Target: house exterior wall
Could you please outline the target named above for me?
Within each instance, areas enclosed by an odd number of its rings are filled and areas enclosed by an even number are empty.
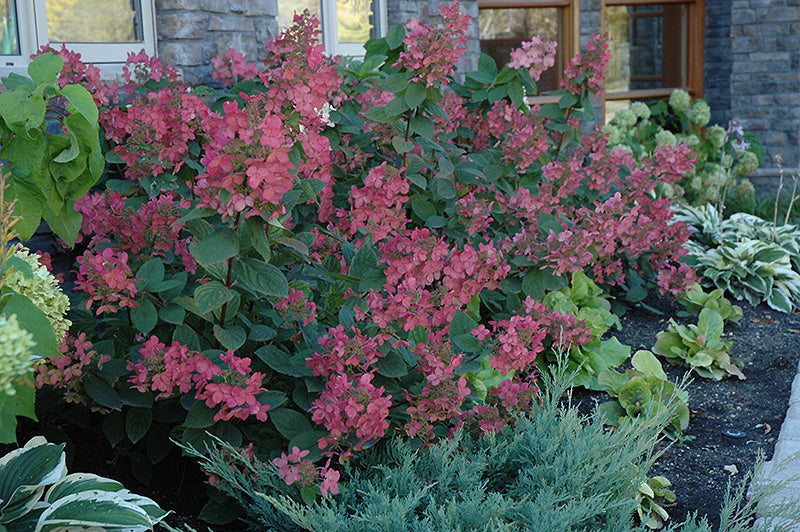
[[[263,59],[265,55],[265,46],[269,37],[277,34],[278,28],[276,19],[278,12],[277,0],[155,0],[156,13],[157,45],[159,57],[179,68],[190,85],[211,82],[211,71],[210,60],[212,56],[221,54],[231,47],[236,49],[251,59]]]
[[[774,172],[777,156],[782,157],[784,168],[797,168],[800,164],[800,0],[733,0],[730,4],[731,16],[730,33],[731,63],[730,86],[730,116],[740,118],[745,129],[758,135],[768,155],[763,172]]]

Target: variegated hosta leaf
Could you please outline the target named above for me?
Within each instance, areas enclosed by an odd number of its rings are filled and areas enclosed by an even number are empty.
[[[92,490],[96,490],[112,492],[117,492],[125,490],[124,486],[117,481],[92,474],[82,473],[73,473],[65,477],[51,487],[45,496],[44,501],[48,503],[52,503],[71,494]]]
[[[41,516],[34,532],[54,532],[58,530],[81,529],[94,529],[112,532],[144,532],[151,529],[166,514],[153,518],[139,503],[156,505],[150,499],[136,497],[137,500],[129,500],[119,494],[97,490],[92,490],[69,495],[54,502]]]
[[[46,486],[55,483],[66,475],[65,457],[63,451],[63,445],[48,444],[42,437],[37,437],[28,442],[23,448],[12,451],[0,459],[0,509],[0,523],[10,522],[22,516],[33,508],[39,500]]]

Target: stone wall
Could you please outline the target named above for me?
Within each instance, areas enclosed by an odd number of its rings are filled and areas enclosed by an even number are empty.
[[[188,84],[208,83],[211,79],[210,58],[232,47],[240,51],[250,60],[263,59],[265,52],[265,46],[269,37],[277,34],[278,30],[276,19],[278,12],[277,0],[155,0],[159,57],[179,68]]]
[[[731,93],[730,87],[732,62],[731,47],[731,0],[706,0],[705,9],[704,76],[704,98],[710,103],[712,111],[712,123],[727,125],[730,119]]]
[[[779,154],[786,169],[800,167],[800,0],[732,0],[731,5],[731,23],[730,27],[731,45],[730,105],[731,116],[741,119],[745,130],[758,134],[768,155],[764,171],[768,172],[776,166],[776,158]]]

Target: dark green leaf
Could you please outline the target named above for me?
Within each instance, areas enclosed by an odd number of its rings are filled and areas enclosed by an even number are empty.
[[[206,314],[221,307],[224,304],[235,298],[235,293],[227,288],[218,281],[211,281],[203,285],[198,286],[194,292],[194,301],[197,307],[198,312],[202,314]]]
[[[250,231],[250,242],[253,247],[261,256],[266,263],[271,259],[271,252],[268,239],[266,226],[263,220],[257,217],[249,217],[246,221]]]
[[[111,387],[109,383],[92,374],[88,374],[82,381],[85,389],[89,397],[101,405],[114,410],[120,410],[121,404],[119,396],[115,390]]]
[[[377,369],[377,373],[386,377],[393,378],[399,378],[408,374],[408,367],[401,356],[394,351],[390,351],[385,355],[377,359],[375,365]]]
[[[236,351],[246,342],[246,334],[243,328],[237,325],[222,327],[215,323],[214,328],[214,336],[224,348]]]
[[[406,30],[404,26],[400,25],[394,25],[389,28],[386,35],[386,42],[390,49],[394,50],[400,47],[403,43],[403,41],[406,37]]]
[[[124,420],[121,414],[108,414],[103,417],[103,424],[102,422],[103,431],[108,441],[113,448],[123,440],[125,436],[125,425]]]
[[[136,273],[136,276],[144,281],[144,289],[149,290],[157,283],[161,282],[164,278],[165,272],[163,261],[159,258],[153,258],[142,265]]]
[[[427,94],[427,90],[424,84],[417,82],[408,84],[405,95],[405,101],[409,108],[413,109],[419,106],[425,99]]]
[[[418,135],[431,139],[432,139],[435,133],[435,130],[433,122],[425,116],[421,115],[417,115],[412,118],[410,124],[411,130]]]
[[[239,242],[236,233],[230,228],[224,227],[218,229],[209,235],[191,243],[189,249],[193,257],[202,265],[206,266],[223,262],[239,253]]]
[[[204,401],[198,400],[192,405],[187,414],[185,421],[183,422],[183,426],[189,428],[194,428],[198,429],[210,427],[215,423],[214,418],[217,409],[210,409],[205,405]]]
[[[284,297],[288,296],[288,283],[284,274],[277,267],[259,260],[248,258],[236,263],[236,270],[240,281],[247,287],[256,292],[265,296],[269,296]]]
[[[125,425],[126,433],[131,442],[135,444],[145,436],[149,430],[152,423],[152,410],[148,408],[140,408],[134,407],[129,410],[126,417],[126,421]]]
[[[279,408],[269,411],[269,417],[281,435],[290,440],[299,435],[312,430],[313,428],[307,417],[297,411],[286,408]]]
[[[414,143],[406,141],[399,137],[394,137],[392,140],[392,145],[396,151],[400,154],[406,153],[412,151],[415,147]]]
[[[525,295],[539,301],[544,295],[546,287],[546,283],[545,276],[542,271],[534,268],[529,268],[525,273],[522,284],[522,290]]]
[[[131,321],[136,328],[141,332],[147,334],[154,328],[158,321],[158,313],[152,301],[145,296],[137,301],[138,305],[130,309],[130,313]]]

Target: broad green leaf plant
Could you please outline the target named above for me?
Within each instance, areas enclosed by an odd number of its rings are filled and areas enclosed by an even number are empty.
[[[699,315],[697,324],[681,325],[670,319],[668,331],[658,333],[656,342],[653,348],[653,352],[665,357],[671,364],[683,364],[702,377],[716,380],[720,380],[727,376],[735,376],[742,380],[746,378],[730,355],[731,342],[722,338],[723,328],[723,319],[718,312],[710,308],[704,308]]]
[[[35,58],[28,66],[29,78],[13,73],[2,80],[7,91],[0,93],[0,158],[11,166],[11,174],[8,184],[7,199],[16,201],[17,214],[22,218],[16,228],[21,239],[26,240],[34,234],[42,219],[48,222],[53,231],[69,245],[75,244],[81,225],[81,217],[74,209],[75,200],[84,196],[103,174],[105,164],[99,141],[98,110],[92,95],[84,86],[77,84],[59,85],[58,78],[64,65],[62,57],[52,53],[45,53]]]

